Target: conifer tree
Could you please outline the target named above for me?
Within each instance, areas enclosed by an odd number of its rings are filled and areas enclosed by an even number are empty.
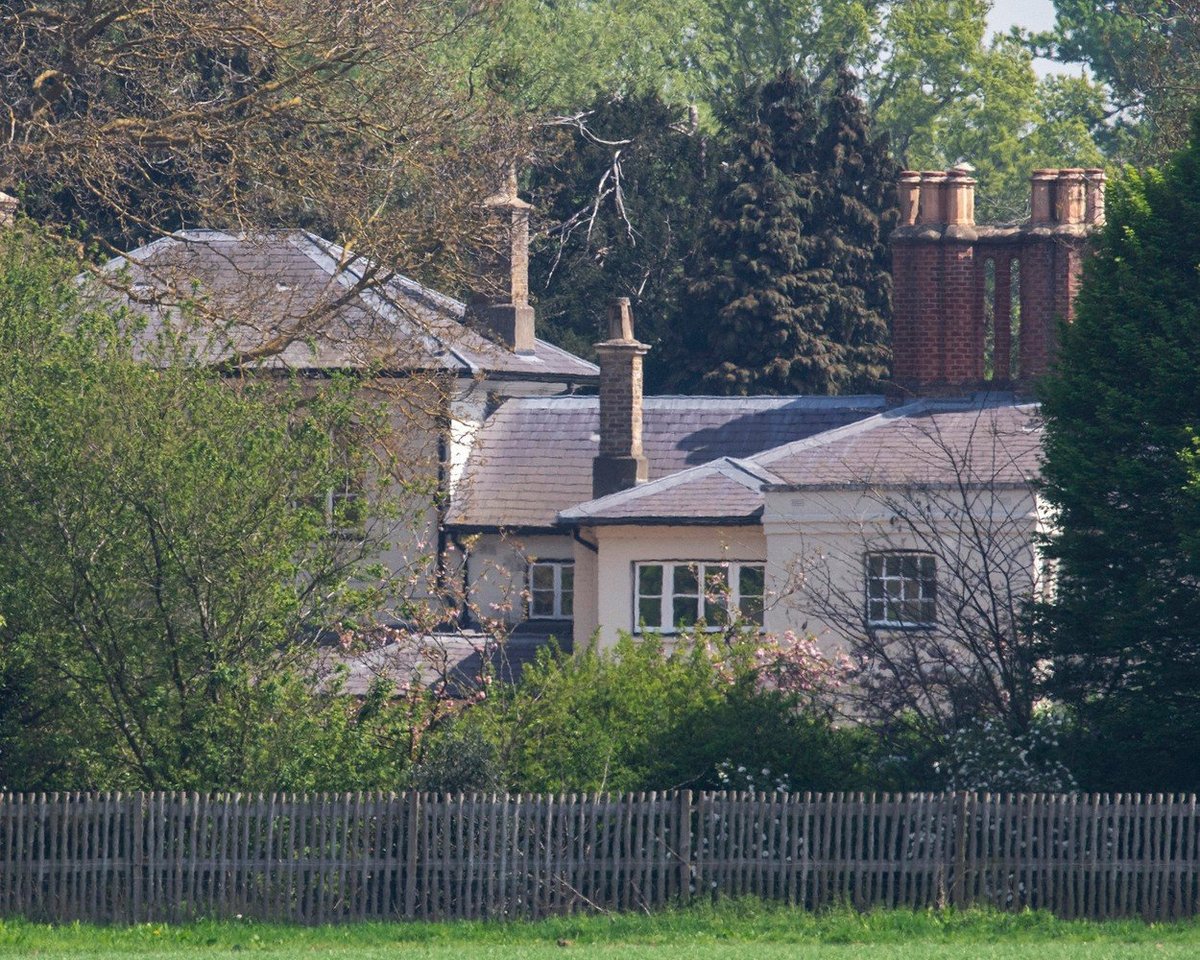
[[[1125,175],[1110,191],[1106,223],[1085,270],[1073,323],[1063,329],[1055,375],[1042,385],[1046,431],[1045,494],[1056,514],[1047,552],[1058,564],[1058,591],[1044,621],[1053,665],[1051,692],[1075,708],[1084,733],[1082,750],[1091,750],[1092,788],[1195,790],[1200,784],[1200,496],[1194,457],[1200,417],[1200,117],[1196,118],[1190,145],[1162,171]]]
[[[822,189],[811,229],[820,236],[833,281],[827,298],[825,328],[829,337],[841,347],[838,383],[844,389],[873,390],[887,375],[890,361],[889,330],[891,285],[889,236],[899,219],[895,185],[900,166],[890,157],[886,135],[873,137],[865,104],[856,94],[857,78],[844,64],[839,64],[832,89],[824,103],[823,126],[817,142],[817,163]]]
[[[853,94],[854,77],[843,69],[824,103],[806,81],[789,71],[760,87],[746,101],[741,129],[733,144],[733,158],[719,186],[704,250],[693,276],[688,328],[678,331],[694,360],[677,366],[690,374],[690,387],[726,394],[838,393],[846,389],[874,386],[886,368],[889,288],[884,247],[893,218],[892,167],[885,144],[871,139],[863,105]]]

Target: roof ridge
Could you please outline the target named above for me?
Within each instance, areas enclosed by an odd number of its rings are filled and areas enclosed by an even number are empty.
[[[431,355],[436,357],[439,351],[450,354],[460,367],[473,374],[477,372],[477,367],[434,333],[405,316],[379,292],[379,287],[364,286],[357,291],[358,298],[378,316],[398,330],[423,339],[425,347]],[[374,267],[373,262],[355,253],[352,259],[343,265],[340,258],[333,255],[333,249],[345,252],[345,248],[303,230],[299,239],[306,240],[309,248],[300,248],[302,252],[329,275],[331,279],[345,287],[360,282],[364,279],[364,274],[350,265],[357,260]],[[294,238],[289,238],[289,242],[299,245]]]
[[[849,436],[853,436],[876,429],[898,419],[906,419],[914,413],[926,409],[928,401],[923,398],[908,404],[885,411],[852,423],[837,427],[757,453],[746,459],[760,466],[764,466],[779,459],[804,450],[826,445]]]
[[[782,482],[783,478],[769,470],[744,458],[724,457],[726,461],[740,472],[746,474],[758,484],[760,490],[762,484]],[[733,479],[743,482],[739,477],[728,474]]]
[[[717,465],[728,458],[721,458],[684,469],[660,478],[600,497],[585,501],[558,513],[558,518],[577,519],[585,519],[593,513],[640,498],[652,489],[655,493],[673,488],[704,473],[710,474],[720,472]],[[594,508],[585,511],[589,507]]]

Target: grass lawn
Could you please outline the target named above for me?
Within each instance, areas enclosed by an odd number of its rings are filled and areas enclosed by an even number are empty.
[[[199,960],[245,953],[278,960],[325,957],[353,960],[402,957],[406,960],[540,960],[546,958],[661,960],[783,960],[931,960],[977,958],[1001,960],[1092,960],[1195,957],[1200,954],[1200,924],[1190,923],[1158,925],[1132,921],[1101,923],[1066,922],[1038,913],[1010,915],[981,911],[935,913],[899,911],[859,914],[841,911],[816,915],[747,901],[643,916],[563,918],[534,923],[371,924],[310,928],[242,922],[204,922],[174,926],[147,923],[133,927],[51,926],[18,921],[0,922],[0,957],[171,958]]]

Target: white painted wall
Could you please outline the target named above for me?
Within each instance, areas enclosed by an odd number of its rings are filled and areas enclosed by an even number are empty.
[[[760,526],[703,527],[631,525],[593,527],[582,531],[582,536],[599,545],[599,554],[595,555],[596,575],[595,620],[583,617],[584,609],[578,603],[575,624],[575,644],[584,645],[598,627],[601,647],[615,644],[619,632],[634,629],[634,564],[646,561],[767,561],[767,541]],[[583,570],[576,568],[577,584]]]
[[[939,578],[959,576],[949,569],[952,557],[969,571],[984,571],[982,544],[990,541],[989,558],[1006,557],[1004,564],[995,564],[994,577],[1013,580],[1028,575],[1031,583],[1038,574],[1034,538],[1039,521],[1035,499],[1029,491],[1004,491],[974,495],[972,514],[981,535],[963,536],[963,513],[942,516],[924,527],[900,521],[881,499],[891,495],[867,495],[858,491],[768,492],[762,525],[767,545],[767,609],[764,624],[769,633],[789,631],[813,634],[827,654],[846,649],[846,620],[864,613],[866,600],[865,553],[880,550],[917,550],[939,553]],[[959,494],[937,493],[935,501],[944,507],[963,502]],[[911,493],[902,502],[907,507]]]

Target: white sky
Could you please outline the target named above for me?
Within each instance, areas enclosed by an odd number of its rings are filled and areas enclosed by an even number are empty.
[[[1055,19],[1053,0],[994,0],[988,24],[993,32],[1005,32],[1014,25],[1030,30],[1046,30],[1053,26]],[[1045,60],[1035,60],[1034,67],[1039,76],[1044,76],[1048,73],[1064,71],[1064,66]]]
[[[1033,30],[1044,30],[1052,27],[1055,19],[1053,0],[993,0],[993,7],[988,21],[993,31],[1006,31],[1011,26],[1016,25]]]

